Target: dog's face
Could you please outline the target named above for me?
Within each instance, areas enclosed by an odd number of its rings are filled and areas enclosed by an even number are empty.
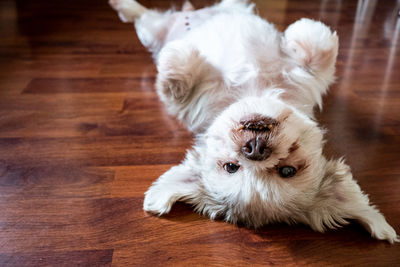
[[[272,220],[286,220],[294,216],[293,212],[298,212],[309,206],[316,193],[324,172],[325,160],[322,155],[323,132],[314,122],[277,98],[278,97],[249,97],[233,104],[220,115],[211,125],[203,137],[203,143],[198,146],[199,156],[198,165],[206,202],[202,209],[209,209],[211,216],[224,215],[230,222],[242,221],[252,226],[258,226],[266,222],[266,215]]]
[[[323,131],[310,119],[283,101],[276,95],[258,97],[247,97],[233,104],[220,114],[204,134],[200,136],[194,148],[188,152],[184,162],[163,174],[148,190],[144,202],[144,210],[158,214],[168,213],[175,202],[180,200],[193,204],[196,210],[213,218],[220,218],[233,223],[242,223],[251,227],[258,227],[272,221],[301,222],[310,225],[313,229],[321,232],[328,228],[333,228],[346,223],[346,219],[355,219],[361,222],[372,235],[379,239],[386,239],[390,242],[398,241],[396,233],[379,212],[370,204],[367,196],[363,194],[356,182],[352,178],[350,168],[341,160],[326,160],[322,154],[323,140]]]

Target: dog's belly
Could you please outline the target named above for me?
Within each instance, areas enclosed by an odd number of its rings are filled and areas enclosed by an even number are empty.
[[[202,13],[198,12],[186,12],[196,14],[193,18],[193,24],[189,24],[190,30],[184,29],[186,17],[183,12],[181,17],[177,19],[171,33],[175,39],[180,33],[181,35],[178,39],[197,49],[203,57],[217,69],[220,70],[229,86],[239,86],[258,79],[261,73],[271,73],[271,78],[282,68],[280,55],[279,40],[280,36],[273,25],[253,15],[248,14],[224,13],[217,13],[210,8]]]
[[[195,29],[202,25],[206,21],[208,21],[211,17],[216,15],[219,12],[213,8],[205,8],[200,10],[192,11],[185,11],[172,14],[171,24],[168,35],[165,42],[168,42],[182,38]]]

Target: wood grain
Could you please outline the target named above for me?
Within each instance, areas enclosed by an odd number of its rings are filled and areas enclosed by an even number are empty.
[[[306,226],[268,225],[258,231],[211,220],[193,212],[190,206],[178,203],[169,215],[158,218],[142,212],[143,194],[157,177],[183,159],[185,152],[192,144],[193,135],[166,113],[153,88],[156,72],[151,57],[140,44],[131,25],[123,24],[105,1],[84,0],[52,1],[2,0],[0,7],[0,266],[271,266],[400,266],[400,244],[391,245],[372,239],[362,227],[354,223],[346,227],[323,234],[314,232]],[[337,66],[337,80],[326,97],[323,111],[317,113],[318,120],[328,129],[325,153],[332,157],[345,156],[357,181],[395,229],[400,232],[400,59],[398,1],[302,1],[298,0],[264,1],[255,1],[260,16],[267,18],[282,30],[299,18],[306,17],[321,20],[336,30],[340,39],[340,49]],[[148,7],[168,8],[171,1],[141,1]],[[195,1],[197,7],[212,4],[211,0]],[[183,1],[172,1],[179,7]]]

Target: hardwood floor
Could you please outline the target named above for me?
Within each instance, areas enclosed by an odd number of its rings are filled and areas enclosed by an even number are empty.
[[[191,146],[193,136],[166,113],[153,88],[156,72],[151,57],[140,44],[131,25],[121,23],[106,1],[83,0],[55,1],[1,0],[0,6],[0,266],[128,266],[187,265],[236,266],[301,265],[330,266],[400,266],[400,246],[372,239],[362,227],[354,223],[340,229],[321,234],[314,232],[307,226],[270,225],[256,231],[218,221],[212,221],[193,212],[189,206],[177,204],[169,215],[158,218],[145,213],[142,209],[144,192],[159,175],[182,160],[186,150]],[[267,18],[281,30],[298,18],[307,17],[321,20],[337,31],[340,39],[340,49],[337,66],[337,80],[325,100],[324,110],[318,114],[318,120],[328,129],[325,153],[336,158],[344,155],[361,187],[385,215],[389,223],[400,233],[400,25],[398,1],[302,1],[298,0],[272,1],[255,1],[261,17]],[[141,1],[149,7],[168,8],[171,1]],[[208,1],[196,1],[197,8],[213,2]],[[178,7],[181,1],[174,1]]]

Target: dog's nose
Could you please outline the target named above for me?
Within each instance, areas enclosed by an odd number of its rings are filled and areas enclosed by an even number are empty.
[[[245,157],[251,160],[260,161],[267,159],[271,154],[272,152],[270,148],[268,147],[266,142],[263,138],[259,137],[249,140],[241,149],[241,150]]]

